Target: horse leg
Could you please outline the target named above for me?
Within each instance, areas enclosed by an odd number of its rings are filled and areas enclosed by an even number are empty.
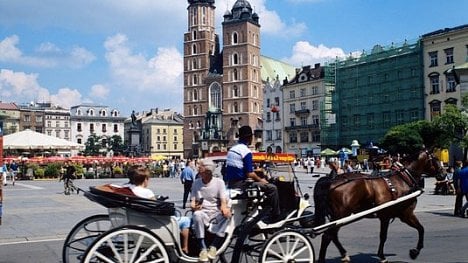
[[[326,252],[328,246],[333,238],[332,235],[331,230],[326,230],[322,236],[320,249],[319,254],[318,262],[316,263],[323,263],[325,262]]]
[[[404,216],[400,217],[401,221],[406,223],[407,224],[411,227],[415,228],[418,232],[418,240],[417,247],[412,249],[410,249],[409,254],[411,259],[416,259],[424,245],[424,228],[419,221],[413,212],[410,213],[412,214],[407,214],[407,216]]]
[[[380,220],[380,241],[378,250],[378,254],[377,254],[380,259],[380,263],[384,263],[388,262],[384,254],[384,245],[387,239],[389,223],[389,219],[387,218],[383,219],[382,217]]]
[[[349,255],[348,257],[347,252],[342,245],[338,238],[338,234],[339,228],[335,228],[337,229],[332,229],[333,235],[331,235],[332,241],[339,251],[339,252],[341,256],[341,262],[349,262],[351,261]]]

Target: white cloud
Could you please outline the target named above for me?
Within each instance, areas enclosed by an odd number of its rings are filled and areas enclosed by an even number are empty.
[[[110,89],[103,85],[99,84],[95,85],[94,84],[91,88],[91,91],[89,95],[92,98],[106,98],[108,95],[110,91]]]
[[[82,95],[80,93],[77,89],[71,89],[67,87],[68,88],[62,88],[58,90],[57,94],[51,95],[50,98],[50,102],[56,105],[59,105],[65,108],[70,108],[70,107],[75,105],[79,105],[81,102]]]
[[[16,35],[11,35],[13,36],[7,37],[0,42],[0,62],[11,63],[30,66],[49,68],[61,66],[65,66],[75,68],[79,68],[89,64],[97,58],[89,51],[81,47],[74,47],[71,51],[67,52],[62,50],[54,44],[49,42],[41,43],[36,49],[37,54],[29,55],[25,55],[18,47],[20,38]]]
[[[340,58],[344,58],[346,55],[342,49],[334,47],[332,48],[327,47],[322,44],[315,46],[305,41],[299,41],[294,45],[293,49],[293,53],[291,57],[283,59],[291,64],[296,66],[305,65],[312,65],[316,63],[323,63],[327,61],[335,59],[336,57]]]
[[[282,19],[277,12],[272,10],[268,10],[266,6],[266,0],[250,0],[249,2],[254,11],[259,15],[262,34],[267,34],[279,37],[294,37],[302,35],[307,29],[306,23],[302,22],[298,22],[293,19],[287,22]],[[216,1],[217,11],[217,15],[216,20],[219,23],[223,21],[223,16],[226,10],[231,10],[236,0],[222,0],[220,1]]]
[[[135,53],[130,49],[128,40],[126,36],[122,34],[117,34],[107,39],[104,45],[106,49],[106,56],[115,84],[125,88],[125,89],[135,91],[135,89],[146,92],[161,93],[176,93],[181,94],[181,83],[183,64],[183,57],[176,48],[172,47],[168,48],[159,48],[154,57],[147,59],[144,55]]]
[[[47,89],[42,87],[38,82],[38,74],[28,74],[24,72],[15,72],[11,70],[1,69],[0,72],[0,96],[5,100],[21,103],[30,101],[41,102],[49,102],[67,108],[73,105],[79,104],[81,99],[81,94],[75,89],[65,88],[59,89],[57,94],[51,95]]]

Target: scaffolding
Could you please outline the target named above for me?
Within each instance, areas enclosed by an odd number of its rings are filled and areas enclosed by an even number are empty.
[[[424,119],[424,90],[422,46],[420,40],[410,43],[406,41],[401,44],[392,44],[388,46],[375,45],[370,52],[363,51],[361,55],[355,57],[351,56],[342,60],[338,60],[328,63],[325,75],[326,83],[326,98],[323,103],[322,126],[322,149],[324,146],[336,149],[345,146],[349,146],[353,140],[358,140],[361,144],[378,143],[389,129],[393,126],[418,120]]]

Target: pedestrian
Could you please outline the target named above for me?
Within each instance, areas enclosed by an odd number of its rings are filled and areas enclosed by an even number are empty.
[[[460,214],[461,217],[465,217],[467,216],[468,202],[468,161],[465,160],[463,168],[459,171],[459,190],[464,197],[465,195],[465,203],[461,209]]]
[[[180,177],[181,183],[183,184],[184,188],[183,199],[183,203],[182,208],[184,209],[186,208],[186,204],[188,197],[189,193],[191,193],[192,187],[193,182],[195,178],[194,172],[192,168],[193,163],[192,161],[188,161],[187,165],[182,171]]]
[[[18,165],[15,161],[14,159],[10,165],[10,172],[12,180],[12,184],[13,186],[15,185],[16,175],[17,175],[19,166]]]
[[[461,216],[461,209],[462,205],[463,195],[460,189],[459,178],[459,173],[463,166],[463,163],[460,161],[456,161],[455,164],[453,176],[453,183],[455,194],[454,217],[455,216]]]
[[[205,262],[216,257],[217,251],[223,240],[228,223],[228,219],[231,217],[231,213],[226,196],[225,183],[221,178],[213,177],[213,175],[216,165],[213,161],[206,159],[199,160],[198,168],[199,172],[199,178],[194,181],[191,196],[191,207],[193,211],[193,229],[201,249],[199,256],[199,262]],[[208,231],[216,235],[209,247],[205,242],[205,228],[209,226]]]
[[[238,188],[245,190],[249,184],[247,179],[253,179],[254,183],[253,184],[260,188],[265,194],[270,203],[272,210],[270,215],[268,223],[273,223],[280,220],[280,211],[278,191],[276,185],[270,183],[264,178],[259,177],[253,170],[253,156],[251,150],[247,147],[252,143],[253,133],[250,126],[242,126],[239,130],[239,142],[230,149],[227,154],[226,165],[226,177],[228,185],[228,188]]]

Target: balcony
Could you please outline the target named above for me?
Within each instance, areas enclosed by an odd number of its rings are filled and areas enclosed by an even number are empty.
[[[300,109],[302,110],[297,110],[295,111],[295,115],[306,115],[310,114],[310,110],[308,109]]]
[[[298,125],[285,127],[283,128],[287,131],[295,130],[312,129],[320,129],[320,125],[318,124],[310,124],[306,125]]]

